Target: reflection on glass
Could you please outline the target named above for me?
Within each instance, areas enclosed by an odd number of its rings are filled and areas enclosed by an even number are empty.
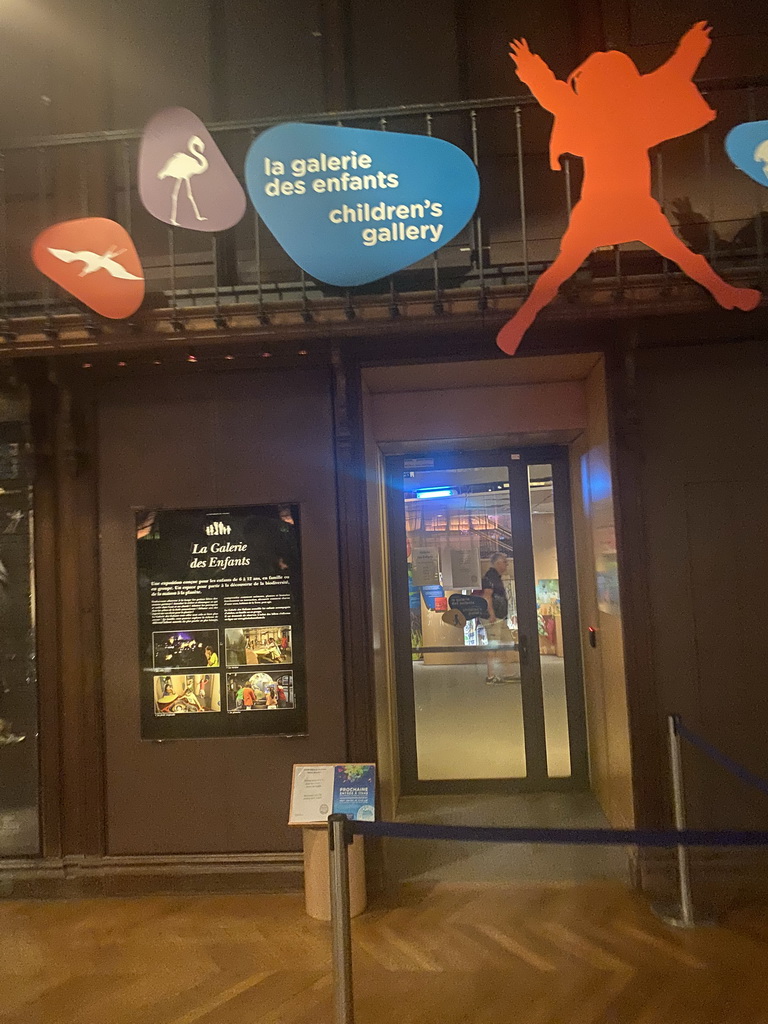
[[[548,777],[570,777],[571,771],[562,625],[560,601],[558,560],[557,556],[552,466],[548,465],[529,465],[528,473],[537,611],[539,648],[541,661]]]
[[[29,855],[39,853],[37,744],[37,696],[34,655],[34,628],[32,574],[32,518],[28,415],[25,398],[18,392],[0,393],[0,856]]]
[[[404,482],[411,636],[416,717],[418,775],[421,780],[519,778],[526,775],[517,631],[508,475],[505,466],[434,471],[406,472]]]

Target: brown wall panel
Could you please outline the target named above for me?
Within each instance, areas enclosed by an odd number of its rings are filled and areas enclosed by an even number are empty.
[[[765,652],[768,634],[763,608],[768,555],[764,523],[768,481],[764,452],[768,433],[768,372],[763,343],[736,344],[640,353],[638,361],[644,464],[643,484],[647,532],[654,663],[659,692],[655,714],[660,725],[666,713],[681,712],[688,724],[753,771],[765,776],[765,736],[768,729],[768,702],[765,695]],[[685,748],[686,787],[692,824],[708,827],[765,827],[768,817],[765,799],[695,752]],[[665,789],[667,768],[664,762],[648,765]]]
[[[333,437],[328,380],[323,372],[224,374],[106,385],[100,401],[100,514],[108,823],[108,849],[111,854],[250,852],[280,851],[298,848],[300,835],[286,826],[292,763],[343,760],[345,748]],[[268,503],[293,500],[301,504],[309,716],[309,736],[300,738],[265,737],[154,742],[140,740],[139,723],[136,587],[132,506],[198,507]]]

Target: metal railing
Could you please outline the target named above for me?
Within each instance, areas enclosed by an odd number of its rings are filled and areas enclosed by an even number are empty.
[[[546,150],[552,118],[527,96],[365,110],[299,114],[296,120],[418,133],[443,138],[463,148],[474,160],[481,179],[481,199],[476,215],[462,232],[433,255],[381,282],[345,290],[308,279],[275,241],[251,206],[238,227],[215,236],[161,226],[140,206],[136,178],[139,130],[115,130],[17,140],[0,147],[0,331],[13,331],[13,320],[81,313],[80,307],[34,270],[29,253],[35,235],[53,222],[86,216],[107,216],[120,222],[132,234],[145,269],[149,305],[193,317],[203,307],[223,319],[227,309],[241,305],[255,306],[261,323],[267,325],[278,303],[298,303],[306,322],[311,322],[313,302],[330,298],[342,302],[350,320],[363,299],[379,296],[393,318],[399,314],[399,295],[426,293],[437,315],[443,311],[446,292],[465,292],[479,311],[485,309],[491,292],[500,289],[525,291],[554,257],[580,187],[581,162],[565,157],[562,175],[550,172]],[[734,124],[768,116],[768,80],[699,83],[712,106],[724,110],[713,124],[690,136],[664,144],[653,157],[654,194],[684,239],[722,270],[765,272],[768,239],[767,191],[730,166],[721,142]],[[667,284],[677,270],[655,253],[637,246],[625,245],[594,253],[575,281],[608,280],[620,298],[632,279],[654,277]],[[257,119],[209,124],[210,131],[241,181],[244,155],[252,139],[279,119]]]

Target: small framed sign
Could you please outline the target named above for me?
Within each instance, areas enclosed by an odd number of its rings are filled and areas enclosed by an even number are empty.
[[[325,824],[330,814],[344,814],[352,820],[365,821],[375,821],[375,764],[296,764],[293,768],[289,821],[289,825],[305,826]]]

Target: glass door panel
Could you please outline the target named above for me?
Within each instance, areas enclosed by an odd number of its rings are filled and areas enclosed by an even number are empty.
[[[405,470],[403,480],[406,545],[416,757],[417,781],[525,778],[527,770],[517,627],[517,614],[508,467],[502,465],[431,470]]]
[[[566,778],[571,776],[571,765],[563,624],[560,594],[560,577],[555,520],[553,469],[551,463],[527,466],[535,581],[538,645],[541,669],[548,776],[552,778]]]
[[[539,791],[582,787],[588,784],[578,613],[566,450],[549,448],[442,454],[413,458],[392,455],[388,460],[390,538],[402,793],[424,793],[514,789]]]

